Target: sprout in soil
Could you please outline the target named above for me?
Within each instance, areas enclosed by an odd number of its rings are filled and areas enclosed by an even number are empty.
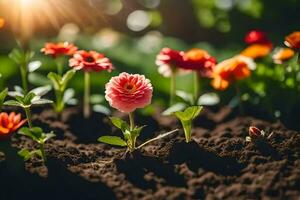
[[[73,100],[73,95],[68,92],[66,92],[66,89],[69,82],[77,71],[73,70],[74,69],[68,71],[62,76],[53,72],[51,72],[48,74],[48,78],[52,81],[52,84],[54,89],[56,100],[54,104],[54,108],[56,112],[56,113],[60,114],[63,110],[65,106],[66,103],[68,103]]]
[[[193,119],[195,119],[200,113],[203,107],[201,106],[192,106],[187,108],[183,111],[177,111],[173,114],[181,121],[182,126],[183,126],[186,142],[191,142],[192,138],[191,137],[192,123]]]
[[[30,61],[33,57],[34,56],[34,52],[30,51],[26,51],[26,52],[22,50],[18,49],[14,49],[9,55],[9,56],[14,62],[20,66],[21,75],[22,83],[22,87],[24,92],[27,93],[28,91],[28,65]]]
[[[106,71],[110,72],[114,69],[113,68],[112,64],[109,59],[102,54],[98,53],[94,51],[86,51],[80,50],[82,51],[77,51],[69,61],[69,65],[76,70],[83,70],[84,72],[84,90],[83,109],[83,113],[85,118],[89,118],[91,113],[90,106],[90,75],[91,72],[97,72]]]
[[[10,96],[15,98],[15,100],[9,100],[4,102],[4,105],[9,106],[14,106],[21,107],[24,109],[29,127],[31,128],[32,127],[31,116],[31,106],[34,105],[40,105],[52,103],[54,102],[47,99],[42,99],[41,97],[51,90],[51,86],[47,85],[49,86],[44,86],[36,88],[32,90],[28,93],[25,96],[22,88],[15,86],[15,91],[11,92],[7,92]]]
[[[56,136],[53,132],[48,133],[44,133],[42,129],[39,127],[34,127],[30,128],[26,127],[22,127],[18,132],[18,134],[26,136],[30,138],[39,144],[39,149],[31,151],[25,148],[19,151],[18,153],[24,160],[25,161],[29,160],[31,158],[36,155],[42,158],[45,163],[46,161],[45,146],[45,142],[52,138]]]
[[[258,141],[265,141],[267,139],[271,138],[274,132],[271,132],[266,138],[266,134],[264,130],[260,130],[260,129],[254,126],[250,126],[249,129],[249,136],[246,137],[246,141],[249,142],[254,142],[254,143]]]

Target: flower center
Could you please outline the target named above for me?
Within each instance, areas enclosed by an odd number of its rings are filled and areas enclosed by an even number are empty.
[[[128,82],[125,86],[125,89],[129,91],[130,92],[134,91],[135,87],[133,84],[129,83]]]
[[[95,61],[95,59],[91,56],[87,56],[87,58],[86,56],[84,60],[87,62],[91,63]]]

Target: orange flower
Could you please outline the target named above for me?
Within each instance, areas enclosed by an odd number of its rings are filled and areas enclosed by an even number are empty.
[[[16,114],[15,112],[11,112],[9,115],[5,112],[1,112],[0,115],[0,136],[3,135],[1,136],[7,135],[15,131],[23,125],[26,121],[26,119],[22,120],[21,119],[21,114]]]
[[[2,18],[0,18],[0,28],[4,27],[5,23],[5,20]]]
[[[272,45],[271,43],[268,43],[264,44],[254,44],[249,46],[240,53],[241,55],[254,59],[260,58],[264,57],[270,53],[272,49]]]
[[[300,31],[296,31],[285,37],[285,41],[284,43],[289,47],[294,49],[298,49],[299,51],[300,47]]]
[[[295,53],[292,49],[288,48],[281,48],[272,56],[274,63],[279,64],[281,64],[285,61],[289,60],[291,58],[295,55]]]
[[[42,52],[46,55],[50,55],[55,58],[59,56],[67,55],[70,56],[74,54],[77,50],[78,48],[73,44],[71,44],[67,42],[62,43],[62,42],[60,43],[46,43],[44,48],[41,49],[41,53]]]
[[[216,89],[221,90],[225,90],[232,82],[243,79],[249,76],[250,76],[251,72],[250,69],[255,69],[256,66],[252,59],[247,57],[241,56],[240,55],[226,60],[216,65],[213,72],[213,77],[212,86]]]
[[[184,54],[184,61],[181,67],[184,69],[190,70],[194,70],[199,72],[199,74],[203,77],[211,77],[213,69],[213,68],[216,64],[216,59],[210,55],[209,55],[207,51],[200,49],[195,48],[188,51]]]

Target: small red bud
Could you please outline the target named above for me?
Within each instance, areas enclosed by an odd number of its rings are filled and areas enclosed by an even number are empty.
[[[256,127],[254,126],[250,126],[249,129],[249,136],[252,138],[257,138],[262,136],[262,131]]]

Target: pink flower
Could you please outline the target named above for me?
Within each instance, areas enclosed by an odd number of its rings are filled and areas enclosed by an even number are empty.
[[[164,47],[157,56],[156,59],[156,65],[158,65],[159,66],[158,71],[161,74],[166,77],[170,77],[173,70],[174,71],[178,71],[178,69],[183,63],[184,52],[182,51],[177,51],[170,48]]]
[[[106,85],[105,98],[109,102],[110,106],[119,110],[119,111],[129,113],[133,111],[138,108],[142,108],[150,104],[152,96],[153,89],[149,79],[146,79],[144,75],[134,74],[130,74],[123,72],[118,76],[112,77]]]
[[[98,53],[94,51],[88,51],[80,50],[82,51],[77,51],[69,61],[69,65],[75,69],[78,70],[90,71],[94,71],[98,72],[101,71],[106,70],[109,72],[110,72],[114,69],[113,68],[112,64],[109,59],[102,54]]]

